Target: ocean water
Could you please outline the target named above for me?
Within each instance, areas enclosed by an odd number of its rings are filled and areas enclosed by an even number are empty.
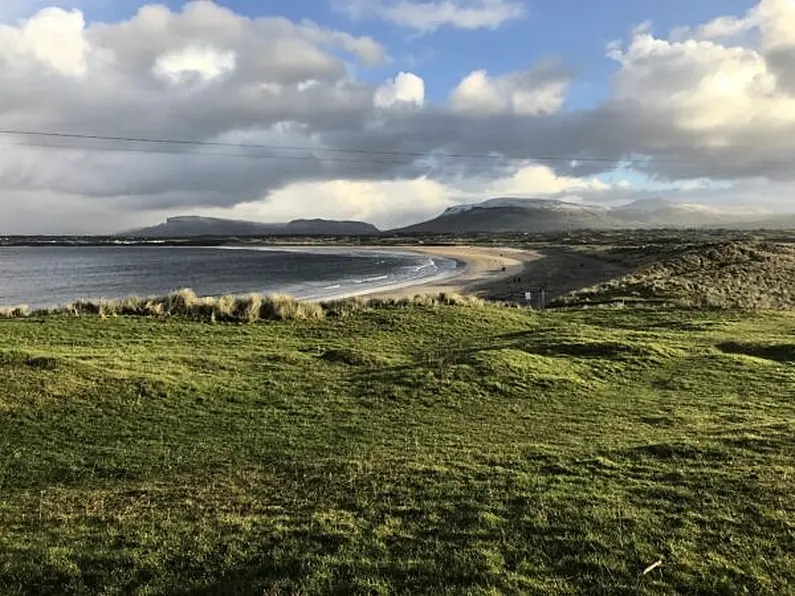
[[[104,246],[100,247],[0,247],[0,306],[27,304],[34,308],[63,305],[80,298],[115,298],[160,295],[183,288],[191,288],[201,296],[252,293],[270,294],[283,292],[309,301],[367,293],[381,289],[406,286],[452,275],[463,265],[453,260],[410,253],[317,248],[297,249],[243,249],[148,246]]]

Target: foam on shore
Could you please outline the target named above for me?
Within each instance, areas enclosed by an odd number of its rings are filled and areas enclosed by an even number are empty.
[[[257,246],[224,246],[219,248],[227,250],[247,250],[317,254],[335,254],[376,258],[380,255],[391,256],[403,256],[421,260],[418,264],[409,265],[387,274],[366,278],[347,277],[333,282],[295,284],[284,288],[281,292],[304,301],[321,302],[387,292],[417,286],[422,286],[453,278],[466,271],[467,264],[459,259],[423,254],[406,250],[374,249],[351,247]]]

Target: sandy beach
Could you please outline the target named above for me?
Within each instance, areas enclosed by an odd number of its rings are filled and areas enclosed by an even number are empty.
[[[412,252],[454,259],[465,264],[461,273],[441,280],[435,280],[397,289],[377,290],[366,295],[374,297],[398,297],[445,292],[454,292],[479,296],[486,299],[526,304],[525,293],[529,292],[535,296],[539,288],[544,288],[546,301],[568,292],[608,280],[626,273],[628,268],[595,257],[571,252],[561,248],[551,247],[535,250],[525,250],[503,247],[445,246],[403,246],[389,247],[404,252]],[[384,247],[366,247],[373,250],[384,250]]]
[[[467,246],[400,246],[395,248],[403,252],[412,252],[432,256],[443,257],[461,262],[464,266],[461,272],[453,276],[401,288],[373,292],[367,296],[388,297],[401,297],[419,294],[432,294],[444,292],[453,292],[476,295],[491,291],[504,284],[515,285],[515,280],[525,269],[526,264],[540,258],[540,254],[534,251],[525,251],[516,249]],[[384,247],[373,247],[373,250],[384,250]]]
[[[285,245],[257,246],[255,250],[299,250],[343,252],[347,250],[362,251],[412,253],[454,260],[462,265],[455,273],[411,281],[403,285],[375,287],[342,295],[311,299],[316,301],[337,299],[356,296],[396,298],[421,294],[456,293],[472,295],[491,300],[538,306],[541,288],[546,303],[569,292],[603,282],[625,274],[630,268],[603,259],[596,255],[573,251],[563,246],[540,246],[536,249],[521,249],[509,247],[462,245],[397,245],[344,246],[340,245]],[[248,245],[234,245],[226,248],[253,248]],[[527,292],[532,296],[531,301],[526,300]]]

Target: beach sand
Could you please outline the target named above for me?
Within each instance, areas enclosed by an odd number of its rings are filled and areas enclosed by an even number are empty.
[[[628,272],[627,268],[596,257],[571,252],[561,248],[547,247],[537,250],[524,250],[502,247],[456,246],[429,246],[420,247],[414,246],[401,246],[389,247],[405,251],[454,259],[464,263],[465,267],[460,274],[447,278],[396,289],[377,291],[366,295],[372,297],[399,297],[446,292],[476,295],[485,299],[527,304],[526,293],[530,291],[532,304],[537,306],[539,290],[543,288],[546,302],[574,290],[612,279]],[[384,250],[384,247],[372,247],[373,250]]]
[[[505,284],[513,284],[513,280],[524,271],[526,263],[542,258],[539,253],[508,248],[498,248],[467,246],[446,246],[412,246],[390,247],[399,248],[401,252],[411,252],[453,259],[462,263],[464,267],[461,273],[441,280],[434,280],[402,288],[377,291],[367,296],[384,297],[404,297],[418,294],[457,293],[480,295]]]

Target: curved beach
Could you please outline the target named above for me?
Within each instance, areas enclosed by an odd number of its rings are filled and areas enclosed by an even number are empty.
[[[420,280],[416,283],[399,287],[382,288],[358,294],[374,297],[402,297],[420,294],[433,294],[443,292],[452,292],[465,294],[486,295],[499,294],[507,288],[515,287],[514,279],[521,276],[528,264],[543,258],[539,252],[500,247],[454,246],[444,245],[442,246],[400,246],[392,247],[395,251],[408,252],[455,260],[463,265],[455,273],[447,276]],[[363,247],[363,250],[371,250],[386,251],[385,247]]]

